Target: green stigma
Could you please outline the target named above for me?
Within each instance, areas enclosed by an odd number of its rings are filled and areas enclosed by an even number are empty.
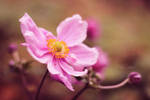
[[[56,42],[55,42],[54,46],[55,44],[54,48],[55,46],[55,50],[58,52],[61,52],[63,47],[61,43],[58,41]]]

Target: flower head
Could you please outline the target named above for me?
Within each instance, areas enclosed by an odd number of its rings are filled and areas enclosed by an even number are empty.
[[[21,31],[25,39],[25,43],[21,44],[25,46],[26,46],[28,51],[32,57],[41,63],[47,64],[47,67],[52,77],[60,81],[66,85],[69,89],[73,91],[74,90],[71,83],[71,76],[82,76],[86,74],[88,70],[85,70],[85,67],[90,66],[96,63],[98,57],[98,53],[96,49],[94,48],[90,48],[81,42],[85,41],[87,29],[87,25],[86,21],[83,21],[79,15],[73,15],[73,16],[66,19],[62,22],[61,22],[57,28],[57,37],[55,37],[52,33],[48,31],[43,28],[38,27],[34,22],[30,16],[27,13],[19,20],[21,24]]]
[[[104,70],[108,65],[108,58],[106,53],[101,50],[101,49],[97,47],[97,49],[99,52],[98,61],[97,59],[96,65],[95,63],[92,67],[95,72],[101,77],[103,76],[103,72]]]

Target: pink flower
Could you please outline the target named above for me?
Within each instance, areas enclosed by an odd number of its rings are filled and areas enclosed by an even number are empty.
[[[97,49],[99,52],[99,56],[97,61],[96,64],[95,63],[92,67],[95,72],[102,78],[103,78],[103,74],[104,70],[108,65],[108,58],[106,53],[101,50],[101,49],[97,47]]]
[[[19,21],[21,22],[21,31],[25,39],[25,43],[21,44],[25,46],[26,46],[28,51],[33,58],[41,63],[47,64],[47,67],[52,77],[60,81],[66,85],[66,87],[73,91],[74,90],[71,83],[71,76],[82,76],[86,74],[88,70],[85,70],[85,67],[90,66],[96,63],[98,57],[98,53],[96,49],[94,48],[90,48],[82,43],[85,39],[86,37],[87,25],[86,21],[83,21],[79,15],[75,15],[66,19],[62,22],[61,22],[57,28],[57,37],[55,37],[52,33],[48,31],[43,28],[38,27],[34,22],[30,16],[26,13]]]
[[[89,39],[93,41],[98,39],[101,34],[100,30],[100,26],[97,22],[96,20],[92,19],[88,19],[87,22],[88,22],[88,26],[87,35],[88,39]]]

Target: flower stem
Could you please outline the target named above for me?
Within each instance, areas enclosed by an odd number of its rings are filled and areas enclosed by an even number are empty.
[[[46,77],[48,73],[48,71],[47,69],[42,79],[38,88],[35,96],[35,100],[39,100],[38,99],[40,93],[41,87],[42,87]]]
[[[89,84],[87,82],[84,87],[74,96],[72,100],[77,100],[78,97],[88,88]]]
[[[123,86],[127,83],[129,82],[129,78],[126,78],[126,79],[121,82],[121,83],[114,85],[106,86],[100,85],[96,85],[92,86],[95,88],[104,89],[113,89],[118,88]]]

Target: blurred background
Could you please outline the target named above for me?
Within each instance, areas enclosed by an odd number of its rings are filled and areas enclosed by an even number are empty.
[[[7,50],[9,44],[14,43],[18,44],[18,51],[21,59],[28,60],[33,60],[24,47],[20,46],[20,43],[24,42],[24,40],[20,30],[19,22],[19,18],[23,16],[26,11],[32,18],[33,18],[37,25],[51,31],[55,34],[57,26],[62,20],[75,14],[79,14],[85,19],[91,18],[95,19],[99,23],[99,27],[101,31],[99,39],[93,45],[99,46],[108,54],[109,58],[109,65],[105,71],[105,78],[103,84],[108,85],[117,83],[124,79],[128,74],[129,72],[134,71],[140,72],[142,76],[142,82],[137,85],[127,85],[121,88],[112,90],[103,90],[88,88],[79,98],[79,100],[150,100],[150,39],[150,0],[0,0],[0,100],[29,100],[29,96],[34,95],[37,87],[46,69],[45,65],[42,65],[37,62],[33,62],[31,68],[30,66],[26,72],[27,74],[25,77],[27,87],[25,88],[22,82],[22,75],[19,74],[11,70],[10,69],[9,63],[12,57]],[[82,85],[75,85],[75,92],[70,91],[63,85],[58,82],[53,80],[48,76],[41,91],[40,100],[69,100],[84,86]],[[29,92],[25,90],[29,90],[30,94]]]

